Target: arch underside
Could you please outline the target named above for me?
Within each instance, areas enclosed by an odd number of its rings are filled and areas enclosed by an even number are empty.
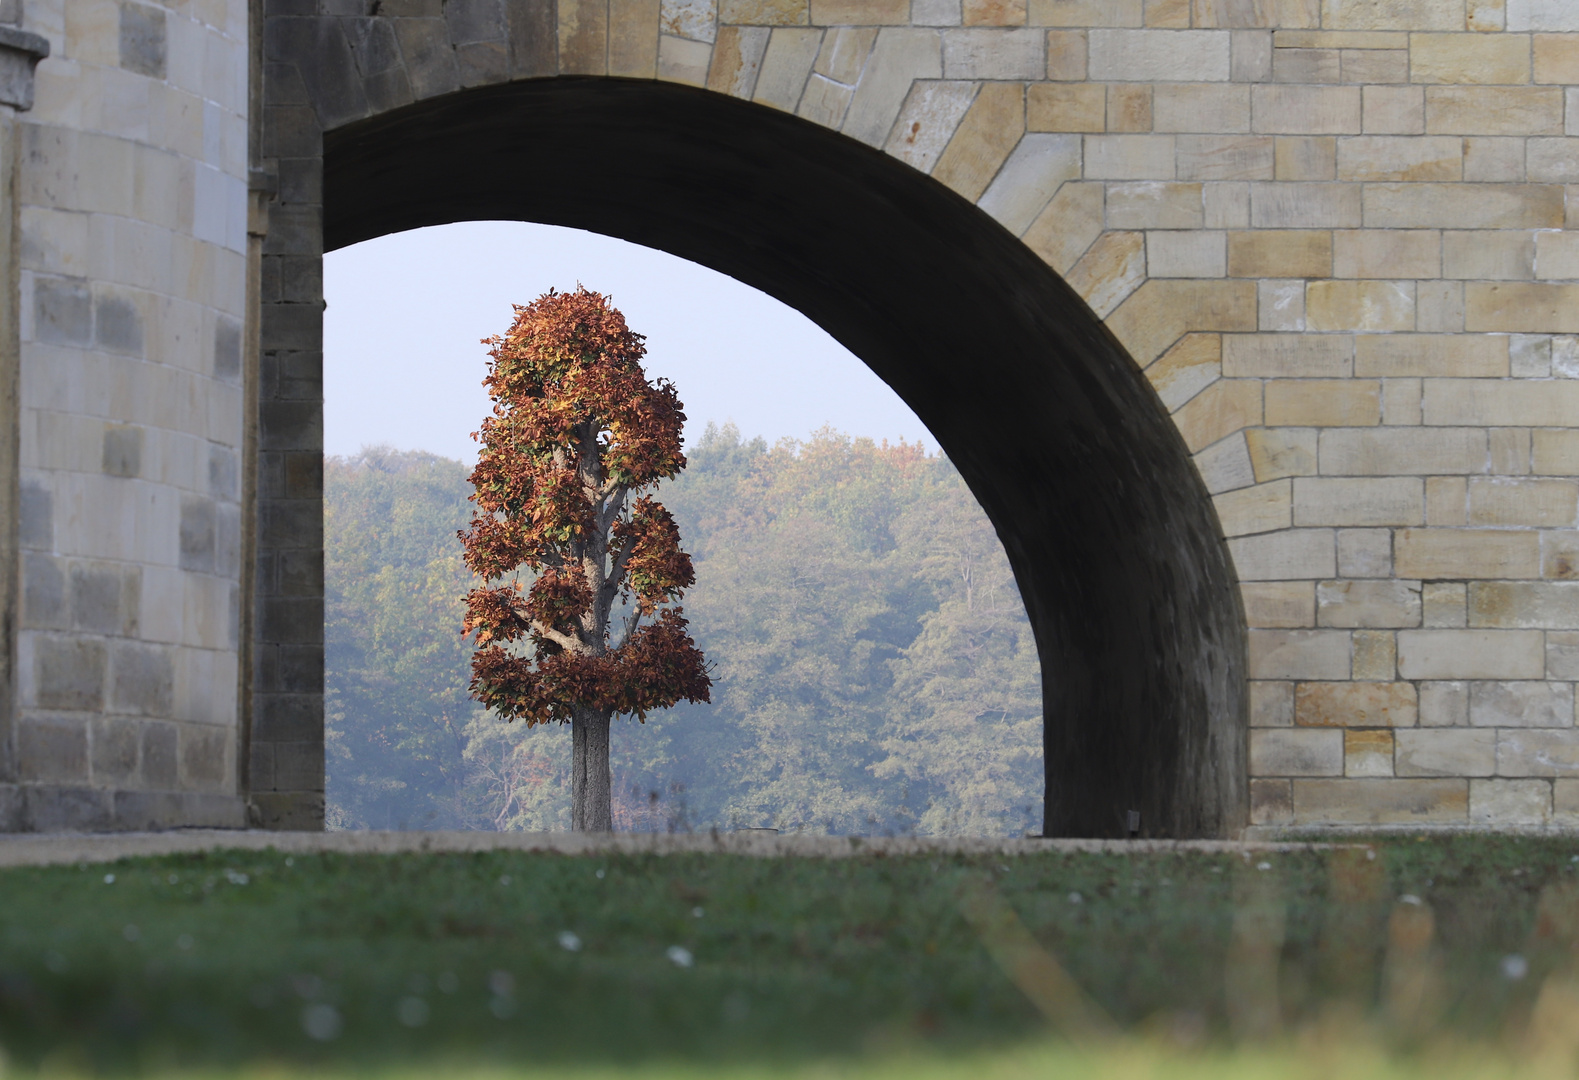
[[[873,149],[787,114],[702,90],[651,81],[563,77],[498,85],[438,96],[324,134],[324,246],[329,250],[398,231],[465,220],[526,220],[592,230],[670,252],[733,276],[802,311],[859,356],[913,408],[958,467],[1004,541],[1038,640],[1044,684],[1048,836],[1125,836],[1130,811],[1140,811],[1142,835],[1185,837],[1229,835],[1245,823],[1245,630],[1234,578],[1211,503],[1177,430],[1140,371],[1081,299],[1013,235],[941,184]]]

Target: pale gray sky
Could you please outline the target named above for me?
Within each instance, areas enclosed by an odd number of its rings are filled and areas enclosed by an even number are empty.
[[[433,452],[471,462],[475,448],[469,437],[489,408],[482,382],[487,354],[478,339],[507,330],[513,303],[526,303],[553,287],[566,291],[579,283],[611,296],[633,329],[648,336],[648,375],[671,378],[687,408],[687,435],[698,438],[707,421],[735,421],[745,436],[804,438],[825,423],[855,435],[935,443],[909,408],[855,357],[800,313],[729,277],[659,251],[579,230],[512,222],[462,223],[387,236],[325,256],[325,451],[342,456],[374,443]]]

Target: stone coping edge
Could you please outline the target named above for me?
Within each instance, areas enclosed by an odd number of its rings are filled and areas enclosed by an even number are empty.
[[[305,832],[258,830],[186,829],[156,832],[0,834],[0,868],[111,862],[124,858],[230,850],[294,853],[376,854],[520,851],[566,855],[715,853],[744,856],[833,858],[866,856],[947,855],[1025,856],[1055,851],[1121,854],[1190,853],[1234,853],[1318,849],[1334,845],[1305,838],[1298,840],[1148,840],[868,837],[788,835],[754,832],[676,834],[624,833],[620,834],[359,831]]]

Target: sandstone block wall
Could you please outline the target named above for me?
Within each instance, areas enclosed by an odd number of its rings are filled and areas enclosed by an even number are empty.
[[[1,758],[0,824],[11,829],[135,828],[244,822],[236,774],[243,397],[241,360],[245,295],[248,11],[245,0],[182,0],[164,5],[125,0],[26,0],[22,26],[49,39],[52,55],[37,68],[35,107],[17,117],[16,201],[20,355],[20,604],[15,651],[16,696]]]

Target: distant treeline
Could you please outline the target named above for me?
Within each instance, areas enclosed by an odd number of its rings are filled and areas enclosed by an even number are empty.
[[[681,705],[640,723],[616,717],[613,744],[616,828],[647,830],[767,827],[822,833],[1018,835],[1041,826],[1041,677],[1032,634],[1000,542],[948,459],[912,445],[880,445],[824,429],[807,442],[742,440],[736,428],[709,426],[680,478],[664,484],[658,496],[675,514],[698,576],[683,605],[713,670],[712,705]],[[470,519],[466,466],[434,455],[368,449],[356,457],[326,460],[328,791],[330,825],[338,828],[561,829],[569,827],[568,729],[505,725],[467,699],[469,644],[459,634],[462,593],[470,586],[455,533]]]

